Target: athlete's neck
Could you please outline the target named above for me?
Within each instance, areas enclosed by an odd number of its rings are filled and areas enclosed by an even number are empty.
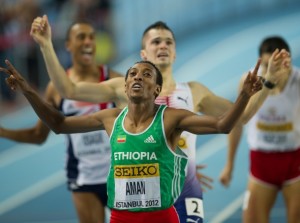
[[[157,105],[153,103],[128,103],[128,111],[127,116],[125,120],[125,127],[128,131],[137,133],[142,131],[147,128],[153,119],[158,108],[158,105]]]
[[[163,80],[163,85],[162,90],[160,94],[160,96],[164,96],[168,95],[175,90],[176,86],[176,82],[173,76],[172,67],[173,66],[169,66],[167,67],[162,67],[164,68],[159,67],[160,70],[162,74]]]

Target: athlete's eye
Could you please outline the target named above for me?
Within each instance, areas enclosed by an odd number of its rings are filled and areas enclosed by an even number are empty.
[[[128,74],[131,76],[135,76],[136,74],[136,72],[134,71],[132,71]]]
[[[161,41],[159,40],[153,40],[152,43],[156,45],[159,45]]]
[[[84,40],[85,36],[84,34],[79,34],[77,37],[78,40]]]
[[[166,44],[168,45],[172,45],[173,43],[173,41],[167,41]]]

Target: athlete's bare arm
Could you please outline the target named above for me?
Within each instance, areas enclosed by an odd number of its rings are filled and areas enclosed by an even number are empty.
[[[256,80],[256,73],[249,73],[245,81],[244,80],[243,88],[238,97],[236,101],[231,108],[219,117],[203,115],[199,115],[195,113],[191,112],[187,110],[181,109],[167,108],[165,115],[165,126],[167,138],[175,139],[170,142],[172,147],[176,146],[180,135],[183,131],[187,131],[196,134],[228,133],[230,132],[241,115],[246,107],[250,97],[260,90],[262,86],[261,82]],[[175,128],[175,133],[171,130]]]
[[[278,82],[282,75],[282,73],[286,73],[286,69],[290,69],[291,59],[289,53],[284,49],[280,51],[278,49],[273,52],[273,53],[269,60],[267,71],[263,76],[264,79],[270,81],[270,82],[275,84]],[[252,98],[250,100],[240,121],[244,124],[245,124],[250,120],[260,107],[268,95],[269,95],[270,89],[264,86],[263,86],[262,90]],[[245,79],[247,75],[248,74],[244,74],[241,79],[239,86],[239,91],[241,90],[242,84]],[[255,71],[257,74],[260,64],[261,63],[257,63],[254,69],[254,73]]]
[[[43,100],[41,98],[33,89],[7,59],[6,62],[8,69],[0,67],[0,71],[1,71],[9,75],[7,79],[7,83],[12,90],[20,90],[28,100],[35,111],[40,118],[51,129],[56,133],[76,133],[92,131],[101,130],[107,130],[108,134],[110,134],[114,121],[121,109],[106,109],[89,115],[81,116],[76,116],[66,117],[62,114],[56,109],[52,106]]]
[[[115,78],[118,77],[123,77],[124,79],[124,75],[114,70],[110,69],[109,72],[109,79]]]
[[[207,115],[218,116],[222,114],[226,111],[231,107],[233,103],[228,100],[223,98],[216,95],[205,86],[202,84],[198,82],[189,82],[189,85],[191,89],[193,97],[193,99],[195,107],[195,111],[193,112],[200,112]]]
[[[48,73],[56,89],[58,90],[62,97],[72,99],[83,101],[92,102],[96,103],[103,102],[113,101],[120,107],[124,107],[127,101],[127,98],[124,92],[124,77],[114,78],[106,82],[98,83],[83,83],[85,82],[75,83],[71,82],[67,76],[64,69],[61,65],[54,50],[51,38],[51,28],[46,15],[42,17],[38,17],[33,21],[30,34],[33,38],[39,45],[45,62]]]
[[[34,126],[30,128],[18,129],[10,129],[2,127],[0,127],[0,137],[6,138],[15,141],[24,143],[41,144],[45,142],[48,137],[50,130],[41,120],[38,120],[35,126]],[[58,105],[60,100],[60,96],[59,96],[57,91],[56,91],[51,83],[49,83],[46,89],[45,96],[45,100],[52,106],[58,109]]]

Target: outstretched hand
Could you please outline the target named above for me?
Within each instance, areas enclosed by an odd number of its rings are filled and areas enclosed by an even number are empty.
[[[200,169],[202,169],[206,167],[205,165],[197,165],[196,168],[197,170],[196,174],[197,178],[201,185],[201,188],[203,192],[206,192],[206,189],[211,189],[213,188],[211,184],[212,184],[213,180],[213,179],[199,172],[198,171]]]
[[[48,18],[45,14],[43,17],[39,17],[35,18],[33,22],[32,22],[30,34],[32,36],[36,43],[38,43],[42,48],[47,42],[51,42],[51,28],[49,23]]]
[[[8,60],[5,60],[5,62],[7,66],[7,68],[0,67],[0,72],[2,72],[9,76],[6,79],[6,83],[10,88],[11,90],[15,91],[19,88],[24,91],[26,89],[28,89],[28,84],[26,81],[15,68]]]
[[[258,60],[255,67],[253,71],[249,71],[244,82],[242,89],[243,92],[250,96],[252,96],[257,92],[261,90],[263,85],[261,77],[257,76],[258,71],[261,61],[261,59],[258,59]]]

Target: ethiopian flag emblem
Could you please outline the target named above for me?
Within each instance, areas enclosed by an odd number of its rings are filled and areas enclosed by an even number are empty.
[[[126,135],[120,135],[117,137],[117,141],[118,143],[122,143],[126,142]]]

